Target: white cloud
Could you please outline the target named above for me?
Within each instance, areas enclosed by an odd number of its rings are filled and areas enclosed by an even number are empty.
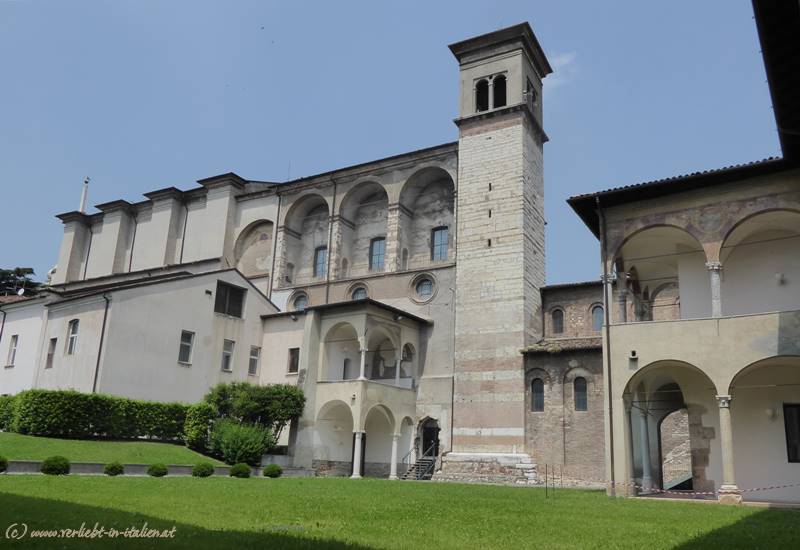
[[[576,52],[567,52],[554,55],[550,58],[550,63],[553,71],[544,81],[544,89],[546,93],[564,85],[570,82],[577,76],[578,70],[578,66],[576,62]]]

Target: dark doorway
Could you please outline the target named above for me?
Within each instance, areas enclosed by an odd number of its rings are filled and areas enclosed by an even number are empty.
[[[439,452],[439,435],[440,429],[437,421],[433,419],[426,419],[421,425],[421,443],[420,456],[438,456]]]

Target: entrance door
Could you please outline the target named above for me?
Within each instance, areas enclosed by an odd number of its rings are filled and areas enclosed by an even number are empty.
[[[422,425],[422,448],[420,451],[423,456],[438,456],[439,452],[439,435],[440,429],[437,421],[430,419]]]

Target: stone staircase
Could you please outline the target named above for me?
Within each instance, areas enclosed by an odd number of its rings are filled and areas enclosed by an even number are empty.
[[[433,474],[436,461],[436,457],[432,456],[421,456],[410,468],[399,478],[403,480],[430,480]]]

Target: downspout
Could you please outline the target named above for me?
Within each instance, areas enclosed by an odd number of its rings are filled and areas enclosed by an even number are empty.
[[[104,292],[102,296],[105,301],[105,307],[98,349],[96,365],[94,376],[92,393],[96,393],[99,372],[101,361],[101,355],[103,346],[108,313],[109,309],[110,301],[107,294]]]
[[[605,216],[598,195],[595,199],[601,234],[601,251],[603,267],[603,291],[605,334],[606,372],[606,383],[608,394],[608,419],[609,440],[610,492],[612,496],[616,495],[615,479],[613,415],[613,404],[611,358],[610,319],[610,303],[609,288],[610,284],[608,271],[607,230]]]
[[[136,237],[138,225],[138,215],[133,215],[133,224],[134,222],[131,244],[131,248],[129,260],[128,272],[130,273],[132,269],[132,262],[134,253]]]
[[[183,227],[182,229],[181,246],[179,258],[179,264],[182,264],[183,262],[184,251],[186,234],[186,230],[188,222],[188,203],[184,202],[183,207],[184,205],[185,213]]]
[[[329,227],[327,248],[326,267],[326,280],[325,303],[329,303],[330,277],[331,270],[330,269],[331,254],[332,250],[332,235],[333,225],[332,221],[333,217],[333,210],[329,219]],[[336,201],[338,185],[335,179],[332,178],[334,186],[332,206],[334,212],[337,206]]]
[[[4,329],[4,326],[6,318],[6,311],[2,309],[0,309],[0,313],[2,313],[2,320],[0,323],[0,341],[2,341],[2,337]]]
[[[87,249],[83,275],[82,280],[86,280],[88,270],[88,266],[90,259],[91,250],[93,238],[93,231],[91,221],[88,225],[89,235],[89,239]]]
[[[270,273],[268,295],[270,300],[272,300],[272,293],[275,274],[275,268],[277,248],[278,230],[278,225],[280,222],[280,216],[282,200],[282,196],[276,190],[276,194],[278,198],[278,204],[276,220],[273,226],[273,242],[272,261]]]

